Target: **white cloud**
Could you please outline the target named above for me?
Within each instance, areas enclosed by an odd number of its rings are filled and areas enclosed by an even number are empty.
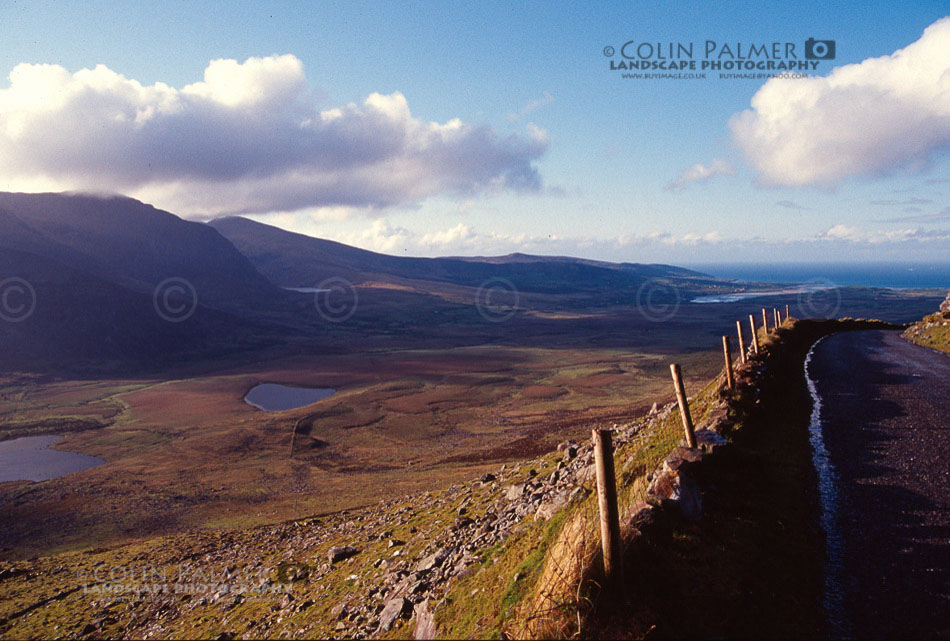
[[[908,168],[919,168],[927,164],[939,150],[950,146],[950,18],[944,18],[929,26],[919,40],[890,55],[836,68],[826,77],[768,80],[753,97],[750,109],[733,116],[730,123],[733,138],[758,173],[759,180],[767,184],[789,186],[815,185],[831,187],[846,177],[885,174]]]
[[[517,112],[509,112],[505,117],[510,121],[515,122],[519,121],[533,112],[555,101],[553,96],[549,91],[544,91],[540,97],[529,101],[522,109]]]
[[[777,254],[825,261],[830,255],[869,259],[905,259],[909,252],[923,260],[940,258],[950,251],[950,230],[909,228],[886,231],[867,232],[856,227],[838,224],[819,234],[778,240],[728,237],[716,230],[678,235],[668,232],[625,234],[615,237],[579,237],[518,234],[485,233],[463,223],[441,230],[419,232],[390,224],[386,219],[376,219],[368,228],[358,232],[334,236],[334,240],[385,253],[413,256],[503,255],[515,252],[545,255],[577,256],[605,260],[676,264],[686,261],[721,261],[723,246],[727,246],[731,256],[742,259],[773,260]]]
[[[734,167],[728,162],[720,158],[716,158],[708,165],[697,163],[685,170],[678,178],[666,185],[665,190],[679,191],[685,189],[689,184],[699,182],[705,182],[714,177],[722,175],[734,175],[736,172]]]
[[[0,190],[86,190],[123,192],[182,214],[204,216],[231,213],[287,212],[317,207],[376,209],[417,203],[434,194],[470,195],[495,190],[538,191],[542,182],[534,163],[547,149],[547,132],[531,124],[522,134],[502,135],[487,126],[470,125],[455,119],[439,124],[414,118],[402,93],[371,94],[361,103],[321,109],[309,89],[301,61],[290,54],[245,60],[213,60],[206,69],[202,80],[178,89],[163,83],[144,85],[100,65],[72,73],[57,65],[18,64],[9,75],[9,88],[0,89]]]
[[[826,231],[821,237],[838,240],[858,240],[862,238],[861,232],[855,227],[851,227],[841,224],[837,224]]]

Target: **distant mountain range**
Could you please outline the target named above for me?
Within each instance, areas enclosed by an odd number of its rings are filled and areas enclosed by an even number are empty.
[[[322,322],[313,312],[312,299],[287,289],[313,287],[330,277],[345,278],[361,289],[410,285],[416,296],[443,288],[476,288],[489,279],[502,277],[522,292],[550,296],[569,295],[599,296],[607,292],[629,296],[647,279],[657,277],[701,285],[716,281],[698,272],[662,265],[619,264],[564,257],[545,257],[520,254],[498,257],[411,258],[385,255],[295,233],[242,218],[222,218],[208,224],[188,221],[125,196],[0,193],[0,290],[0,343],[0,371],[97,371],[141,367],[154,368],[311,338]]]
[[[370,282],[388,282],[394,279],[451,284],[476,288],[490,278],[505,278],[521,292],[558,293],[601,291],[607,288],[627,288],[641,285],[646,279],[654,277],[711,280],[709,276],[691,270],[663,265],[620,264],[566,257],[533,256],[519,253],[496,257],[470,257],[422,258],[393,256],[360,249],[336,242],[290,232],[240,217],[229,217],[213,220],[210,224],[230,241],[271,281],[283,287],[313,287],[326,278],[343,277],[355,284]]]

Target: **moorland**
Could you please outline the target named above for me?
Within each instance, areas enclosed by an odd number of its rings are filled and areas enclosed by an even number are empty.
[[[0,439],[51,433],[66,434],[54,447],[101,457],[105,464],[41,483],[21,481],[0,484],[0,559],[18,559],[64,551],[99,549],[186,531],[227,530],[337,512],[469,480],[501,464],[544,454],[566,439],[583,439],[592,426],[625,422],[672,398],[668,362],[681,363],[688,388],[712,378],[721,368],[720,335],[733,333],[740,309],[790,305],[793,315],[872,317],[907,323],[932,310],[943,293],[856,288],[776,293],[775,285],[726,281],[676,267],[535,256],[418,259],[388,256],[300,235],[244,219],[194,223],[127,198],[53,194],[0,194],[0,273],[28,282],[33,305],[28,317],[0,324]],[[331,397],[298,409],[267,413],[244,402],[244,394],[260,382],[336,389]],[[698,296],[758,291],[759,297],[738,303],[694,303]],[[180,286],[162,293],[171,278]]]

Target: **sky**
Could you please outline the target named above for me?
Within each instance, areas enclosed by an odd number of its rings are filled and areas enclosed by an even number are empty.
[[[12,2],[0,4],[0,190],[124,193],[196,221],[238,214],[288,229],[395,255],[567,254],[605,260],[676,263],[766,261],[947,261],[950,252],[950,19],[944,2],[834,3],[820,2],[650,3],[522,3]],[[788,78],[761,77],[769,70],[702,69],[703,62],[742,63],[750,44],[760,47],[752,61],[811,63]],[[696,64],[696,69],[616,69],[620,64],[668,64]],[[671,45],[692,46],[691,56],[658,58]],[[808,39],[818,41],[817,58],[805,58]]]

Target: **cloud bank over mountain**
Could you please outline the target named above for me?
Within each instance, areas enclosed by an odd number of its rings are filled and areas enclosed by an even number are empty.
[[[795,79],[771,79],[751,98],[751,108],[735,115],[730,122],[733,139],[757,172],[758,179],[769,185],[830,187],[849,177],[887,175],[898,171],[925,167],[936,155],[950,146],[950,20],[948,16],[929,26],[919,40],[889,55],[838,67],[826,77]]]
[[[0,191],[81,190],[122,192],[185,215],[202,216],[296,210],[319,207],[383,208],[414,204],[436,194],[467,195],[501,190],[538,191],[543,183],[535,164],[548,146],[546,131],[529,124],[518,134],[502,135],[489,126],[466,124],[456,118],[442,124],[414,118],[402,93],[371,94],[362,103],[331,107],[321,105],[308,85],[302,62],[292,54],[245,60],[212,60],[201,80],[178,89],[160,82],[148,86],[101,65],[73,73],[58,65],[19,63],[9,75],[9,88],[0,89]]]

